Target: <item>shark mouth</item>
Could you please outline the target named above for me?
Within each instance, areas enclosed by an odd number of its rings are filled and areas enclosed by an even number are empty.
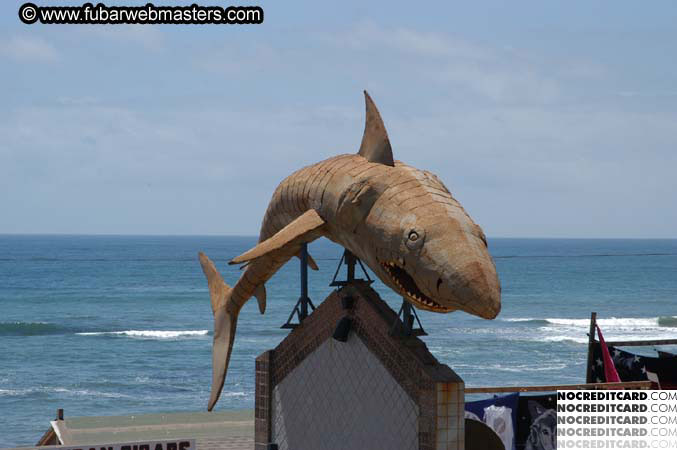
[[[450,312],[452,308],[445,307],[436,302],[424,294],[416,284],[413,278],[404,269],[394,262],[380,262],[380,264],[389,276],[391,280],[399,289],[404,296],[414,304],[422,309],[438,312]]]

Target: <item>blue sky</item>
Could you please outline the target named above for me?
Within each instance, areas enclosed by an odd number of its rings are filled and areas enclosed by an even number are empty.
[[[0,233],[225,234],[257,235],[261,219],[275,186],[293,170],[337,154],[357,152],[364,124],[363,88],[370,91],[382,113],[397,159],[436,173],[490,237],[677,237],[677,3],[668,1],[548,2],[439,2],[416,9],[411,2],[262,2],[265,24],[248,26],[91,26],[25,25],[17,19],[18,2],[2,1],[0,11]],[[75,4],[35,1],[39,4]]]

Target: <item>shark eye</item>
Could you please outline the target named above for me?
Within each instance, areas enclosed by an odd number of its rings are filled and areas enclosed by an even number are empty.
[[[403,234],[404,243],[409,250],[415,250],[419,249],[423,246],[425,238],[425,231],[421,228],[417,227],[416,229],[405,230]]]

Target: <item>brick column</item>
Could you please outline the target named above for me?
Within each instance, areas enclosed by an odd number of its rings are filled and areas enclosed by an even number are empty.
[[[465,446],[465,431],[464,382],[438,382],[436,385],[437,396],[436,401],[436,450],[464,450]]]
[[[255,450],[268,450],[268,446],[271,438],[271,408],[272,396],[271,367],[273,351],[269,350],[256,357],[255,369]]]

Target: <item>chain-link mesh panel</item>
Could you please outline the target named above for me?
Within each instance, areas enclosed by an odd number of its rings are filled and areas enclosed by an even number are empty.
[[[273,389],[272,420],[272,442],[277,443],[280,450],[318,450],[367,449],[371,450],[388,449],[418,449],[418,407],[355,333],[351,332],[348,341],[343,343],[328,339],[306,358]]]

